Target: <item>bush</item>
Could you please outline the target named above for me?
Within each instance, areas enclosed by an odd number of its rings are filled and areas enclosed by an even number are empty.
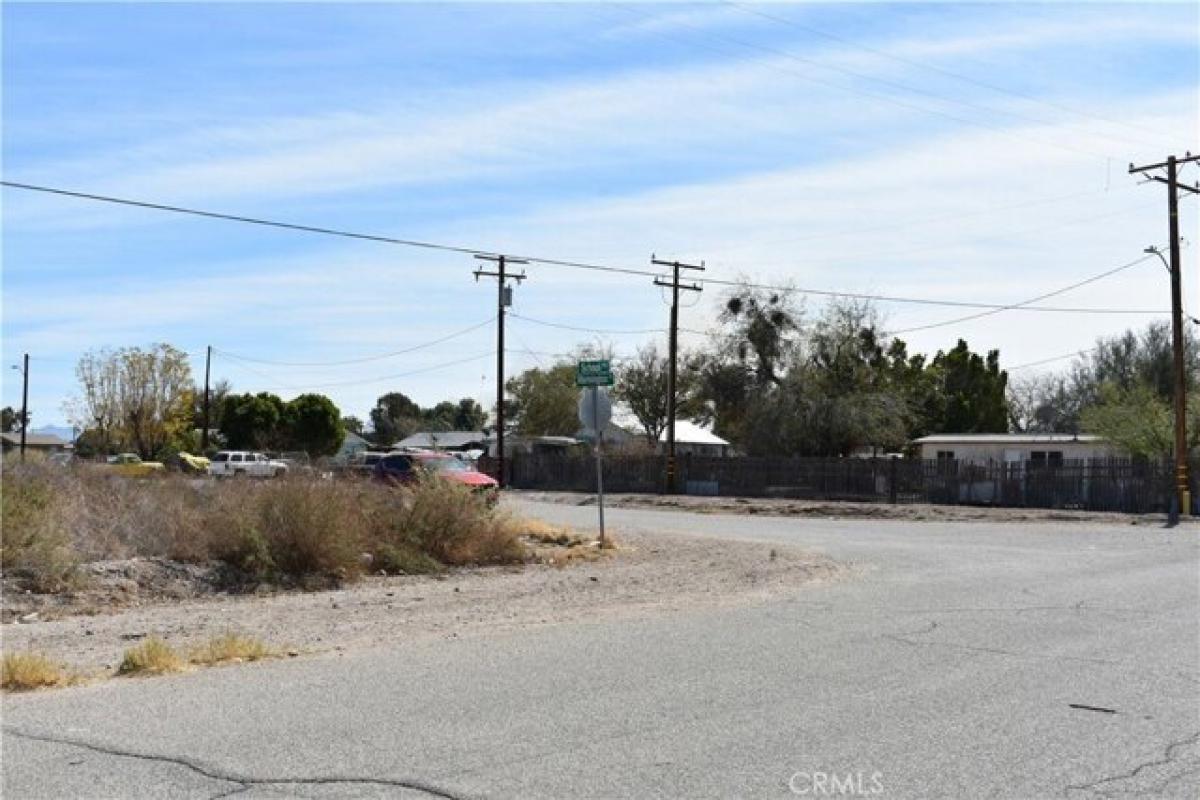
[[[4,572],[27,576],[36,591],[59,591],[74,579],[80,561],[147,556],[199,563],[220,561],[248,581],[338,581],[356,578],[366,567],[391,573],[427,573],[455,565],[520,563],[527,555],[512,525],[467,487],[434,477],[400,489],[371,483],[334,481],[299,475],[265,481],[201,481],[173,474],[134,481],[94,464],[71,469],[29,465],[8,470],[3,482],[4,538],[0,559]]]
[[[125,651],[122,661],[118,668],[118,674],[124,675],[145,674],[161,674],[182,671],[187,663],[162,639],[153,636],[141,644]]]
[[[0,546],[0,565],[6,573],[15,573],[28,579],[30,588],[40,592],[60,591],[76,582],[80,557],[72,545],[66,510],[66,497],[62,486],[56,484],[55,475],[44,467],[30,465],[6,467],[4,479],[0,484],[3,536]]]
[[[212,638],[193,651],[190,659],[193,664],[210,665],[229,662],[237,662],[254,661],[270,657],[274,653],[260,640],[230,632]]]
[[[386,531],[384,541],[388,543],[388,537],[396,538],[444,564],[450,565],[515,563],[524,560],[524,548],[500,515],[492,512],[484,498],[466,486],[430,476],[404,489],[399,512]]]
[[[32,652],[5,653],[0,666],[0,687],[7,691],[22,691],[62,685],[72,681],[59,664],[40,654]]]

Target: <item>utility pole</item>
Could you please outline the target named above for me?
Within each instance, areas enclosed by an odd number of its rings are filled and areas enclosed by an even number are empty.
[[[1180,189],[1195,194],[1200,194],[1200,184],[1182,186],[1178,180],[1178,169],[1181,164],[1200,161],[1200,156],[1192,156],[1189,151],[1182,160],[1171,154],[1164,162],[1141,166],[1129,165],[1129,174],[1146,174],[1148,180],[1166,184],[1168,188],[1168,215],[1171,286],[1174,389],[1174,451],[1176,502],[1180,513],[1190,516],[1191,508],[1186,427],[1186,376],[1185,372],[1182,297],[1182,272],[1178,212],[1178,193]],[[1165,169],[1166,175],[1148,174]]]
[[[512,303],[512,290],[505,282],[510,279],[519,283],[527,278],[524,272],[518,275],[506,273],[506,266],[513,264],[527,264],[526,260],[513,258],[502,255],[490,255],[476,254],[475,259],[493,262],[498,266],[494,273],[478,269],[473,273],[477,282],[480,277],[497,277],[498,292],[497,313],[497,356],[496,401],[497,469],[496,480],[502,487],[504,483],[504,466],[505,462],[504,447],[504,383],[505,379],[504,356],[504,343],[505,309]]]
[[[205,375],[205,383],[203,399],[203,426],[201,438],[201,454],[207,451],[209,443],[210,413],[210,372],[212,349],[211,345],[206,348]]]
[[[672,288],[669,334],[669,354],[667,420],[667,441],[666,490],[669,495],[677,492],[676,479],[675,434],[678,333],[678,306],[680,290],[700,292],[702,288],[698,283],[680,284],[680,269],[704,271],[703,261],[700,265],[685,264],[678,261],[666,261],[657,259],[652,253],[651,264],[672,267],[672,278],[669,283],[657,278],[653,281],[656,286]]]
[[[22,370],[23,378],[22,408],[21,417],[20,458],[21,462],[25,461],[26,445],[26,439],[29,419],[28,408],[29,364],[29,354],[25,352],[23,360],[23,366]]]

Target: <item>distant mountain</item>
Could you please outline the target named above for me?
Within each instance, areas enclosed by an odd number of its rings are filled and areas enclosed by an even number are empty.
[[[72,441],[74,433],[73,429],[69,427],[59,426],[44,426],[30,429],[30,433],[53,435],[58,437],[63,440],[68,442]]]

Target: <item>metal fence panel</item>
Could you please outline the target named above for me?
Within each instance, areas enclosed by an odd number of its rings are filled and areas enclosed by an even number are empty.
[[[678,459],[679,489],[695,494],[873,502],[950,504],[1072,509],[1142,513],[1166,511],[1172,495],[1172,465],[1167,462],[1114,459],[1072,461],[1043,465],[1030,462],[973,464],[945,460],[770,457],[708,457],[688,455]],[[517,454],[506,460],[507,484],[518,489],[589,492],[595,488],[595,462],[588,456],[543,453]],[[605,490],[617,493],[658,493],[665,490],[665,458],[659,455],[607,456],[604,463]],[[1192,465],[1193,498],[1197,498],[1199,461]]]

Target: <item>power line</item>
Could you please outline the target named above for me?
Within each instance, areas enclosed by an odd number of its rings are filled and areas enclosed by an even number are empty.
[[[858,264],[864,259],[895,258],[934,251],[958,248],[975,243],[984,243],[998,240],[1009,241],[1014,237],[1059,230],[1063,228],[1104,219],[1126,216],[1133,212],[1151,207],[1154,203],[1140,203],[1115,210],[1068,219],[1045,225],[1006,230],[1002,233],[983,234],[955,240],[941,240],[899,250],[882,251],[875,249],[866,252],[849,254],[832,261],[824,260],[818,264],[822,267],[833,267]],[[786,244],[791,242],[776,240],[775,244]],[[767,244],[765,241],[756,244]]]
[[[1090,354],[1097,351],[1100,347],[1094,347],[1086,349],[1074,351],[1070,353],[1038,360],[1021,364],[1016,366],[1004,368],[1006,372],[1013,372],[1063,360],[1070,358],[1079,357]]]
[[[894,223],[858,228],[848,228],[841,230],[795,237],[757,242],[764,245],[777,245],[790,244],[851,236],[859,236],[864,233],[885,232],[895,230],[907,230],[917,226],[963,219],[969,217],[992,215],[997,213],[1054,204],[1084,197],[1111,193],[1104,189],[1094,189],[1014,204],[1008,204],[946,214]],[[714,252],[730,252],[718,250]]]
[[[668,333],[667,329],[661,328],[631,329],[615,329],[595,328],[559,323],[536,319],[510,312],[512,318],[538,325],[572,331],[608,335],[639,335]],[[707,332],[682,328],[678,330],[703,336]]]
[[[905,108],[942,117],[960,123],[990,130],[1013,139],[1018,139],[1045,147],[1060,149],[1077,155],[1084,154],[1100,160],[1108,160],[1110,156],[1025,135],[1006,128],[915,103],[887,94],[822,80],[807,74],[775,64],[762,64],[767,68],[795,76],[807,82],[842,92],[850,92],[880,100]],[[726,41],[742,47],[825,69],[846,73],[860,79],[889,85],[919,94],[931,95],[928,91],[829,65],[797,55],[788,51],[727,36],[709,37]],[[1032,119],[1019,114],[980,106],[967,102],[940,97],[935,94],[933,98],[946,102],[983,110],[990,113]],[[699,47],[725,55],[729,52],[660,33],[655,35],[681,42],[690,47]],[[653,15],[644,14],[617,3],[614,7],[651,20]],[[680,21],[681,26],[703,34],[702,29]],[[1047,124],[1039,120],[1033,119],[1037,124]]]
[[[414,352],[452,340],[489,325],[494,321],[496,317],[492,317],[484,321],[433,340],[402,349],[376,355],[342,360],[330,361],[295,362],[271,360],[240,355],[220,349],[215,350],[219,353],[233,359],[255,363],[279,366],[301,367],[337,366],[364,363],[386,359]]]
[[[1080,110],[1073,107],[968,76],[925,62],[901,56],[789,19],[777,16],[733,2],[724,2],[723,4],[752,15],[794,28],[901,63],[930,71],[992,91],[1040,104],[1081,117],[1127,128],[1142,134],[1160,135],[1161,132],[1146,127]]]
[[[362,379],[346,381],[316,384],[305,384],[301,386],[272,386],[260,390],[267,391],[283,390],[300,391],[315,389],[336,388],[371,384],[383,382],[439,370],[467,363],[478,361],[488,357],[494,357],[494,351],[490,350],[487,352],[456,360],[444,362],[426,367],[402,372]],[[253,372],[258,372],[244,365],[237,365]],[[273,378],[262,373],[257,373],[273,380]]]
[[[463,246],[361,233],[346,230],[284,222],[161,204],[10,181],[0,181],[1,186],[95,201],[201,217],[374,242],[464,254],[499,256],[494,251]],[[1004,308],[1006,304],[948,300],[820,289],[790,285],[767,284],[712,278],[705,278],[697,281],[703,285],[739,287],[817,296],[845,298],[893,303],[966,308]],[[644,269],[580,261],[521,255],[508,258],[536,264],[652,278],[659,277],[659,273]],[[1161,314],[1161,310],[1063,307],[1031,307],[1027,310],[1055,313],[1125,314]]]
[[[939,328],[985,317],[1000,313],[1004,311],[1021,309],[1033,303],[1066,293],[1111,276],[1138,265],[1154,257],[1148,254],[1139,258],[1056,290],[1001,308],[992,309],[943,321],[889,332],[890,336]]]

